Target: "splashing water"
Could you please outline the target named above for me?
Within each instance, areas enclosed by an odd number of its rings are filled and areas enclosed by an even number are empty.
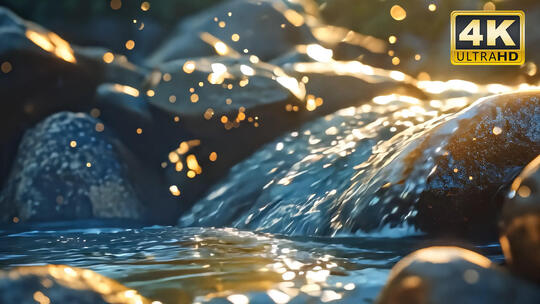
[[[371,102],[356,108],[347,108],[325,117],[285,136],[266,146],[247,160],[233,167],[228,177],[211,189],[208,195],[195,205],[191,212],[181,218],[180,224],[184,226],[231,226],[246,229],[294,235],[333,235],[343,232],[347,233],[367,231],[388,237],[399,237],[416,233],[413,228],[407,225],[409,218],[414,218],[417,212],[414,205],[397,203],[396,201],[414,201],[427,186],[427,179],[436,168],[435,158],[448,152],[444,149],[449,137],[443,134],[452,134],[463,117],[449,114],[470,104],[475,98],[465,97],[439,100],[423,101],[412,97],[394,94],[386,96],[377,96]],[[428,147],[421,144],[427,135],[432,136],[437,127],[441,140],[431,140]],[[424,161],[409,159],[417,149],[421,149]],[[483,104],[481,99],[468,109],[468,116]],[[384,227],[393,218],[392,227]]]

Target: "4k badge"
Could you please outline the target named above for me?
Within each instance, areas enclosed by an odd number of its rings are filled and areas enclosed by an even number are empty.
[[[525,17],[523,11],[453,11],[451,15],[451,62],[455,65],[519,65],[524,63],[525,59]]]

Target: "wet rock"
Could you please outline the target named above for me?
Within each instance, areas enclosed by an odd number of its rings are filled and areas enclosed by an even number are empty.
[[[148,65],[153,66],[171,60],[215,55],[217,51],[213,49],[216,42],[220,41],[228,46],[228,50],[219,53],[226,54],[243,54],[246,48],[250,54],[256,55],[261,59],[267,61],[291,50],[298,44],[304,44],[316,41],[305,23],[306,16],[302,13],[315,5],[310,1],[301,1],[302,6],[298,5],[293,9],[288,7],[281,1],[267,0],[254,1],[248,0],[237,0],[225,2],[186,19],[179,24],[175,34],[148,59]],[[234,34],[238,35],[239,39],[232,38]]]
[[[404,258],[393,268],[386,285],[375,303],[381,304],[402,303],[527,303],[537,303],[540,299],[540,289],[536,286],[516,278],[492,265],[489,259],[472,251],[456,247],[429,247],[415,252]]]
[[[380,103],[371,102],[359,107],[349,107],[309,123],[266,145],[250,157],[232,168],[229,174],[220,182],[211,188],[203,199],[196,203],[191,211],[182,217],[179,222],[182,226],[233,226],[249,229],[300,235],[321,234],[331,234],[338,229],[330,227],[331,209],[341,193],[351,186],[351,179],[359,171],[354,167],[368,159],[377,143],[388,139],[412,125],[420,123],[430,118],[438,110],[427,105],[420,111],[415,112],[415,119],[411,119],[404,123],[403,118],[409,115],[408,109],[412,103],[421,101],[411,97],[400,97],[396,95],[375,99]]]
[[[406,156],[410,160],[425,147],[442,148],[442,152],[436,152],[433,165],[429,170],[435,170],[428,175],[426,187],[423,191],[417,204],[418,216],[413,222],[424,231],[447,233],[455,233],[456,227],[461,227],[456,231],[471,236],[492,235],[496,233],[496,220],[501,208],[503,189],[508,186],[519,171],[540,153],[540,91],[497,95],[484,100],[480,100],[467,109],[459,113],[436,129],[430,136]],[[416,158],[416,166],[423,162],[428,163],[431,156],[424,152],[424,157]],[[404,173],[412,168],[406,165]],[[445,138],[441,143],[439,136]]]
[[[422,231],[434,234],[448,234],[468,237],[493,236],[497,233],[496,217],[500,209],[500,198],[496,195],[539,151],[539,100],[537,92],[523,92],[496,96],[478,101],[469,107],[453,115],[440,115],[454,103],[451,98],[438,105],[399,95],[376,97],[373,102],[357,108],[345,109],[314,122],[269,144],[248,159],[234,167],[225,179],[210,189],[207,195],[193,207],[192,211],[180,219],[180,225],[232,226],[278,233],[309,235],[330,235],[338,233],[368,233],[372,235],[401,235]]]
[[[533,281],[540,283],[540,240],[540,155],[525,167],[525,168],[519,176],[512,183],[510,195],[506,200],[503,207],[500,224],[501,230],[500,242],[508,265],[515,273]]]
[[[381,145],[369,161],[359,166],[359,173],[352,181],[352,186],[343,193],[334,209],[335,220],[344,226],[350,226],[352,231],[373,229],[374,218],[378,218],[383,223],[396,227],[403,223],[409,223],[421,230],[433,234],[459,236],[469,238],[494,238],[497,233],[496,219],[501,208],[503,189],[526,164],[540,152],[539,122],[540,100],[538,91],[498,95],[479,100],[467,108],[451,116],[429,122],[402,133]]]
[[[90,270],[83,269],[61,265],[47,265],[45,266],[34,266],[20,267],[9,270],[0,271],[0,303],[20,303],[24,304],[43,303],[99,303],[130,304],[141,303],[147,304],[151,302],[136,291],[128,288],[113,280],[98,274]]]
[[[26,133],[19,147],[16,160],[0,199],[1,218],[2,222],[15,221],[45,221],[90,218],[115,218],[138,219],[142,217],[142,209],[132,186],[125,176],[123,163],[115,147],[116,143],[103,128],[103,123],[87,115],[67,112],[61,112],[48,118]]]
[[[119,56],[110,64],[106,64],[102,58],[106,50],[100,49],[74,47],[56,34],[34,23],[23,20],[5,8],[0,8],[0,64],[3,68],[0,74],[0,94],[2,98],[2,111],[0,111],[0,140],[4,145],[0,152],[0,185],[3,183],[14,159],[16,149],[24,131],[51,114],[64,110],[73,111],[86,111],[91,109],[96,87],[102,81],[136,84],[140,83],[143,74],[134,66],[122,61]]]

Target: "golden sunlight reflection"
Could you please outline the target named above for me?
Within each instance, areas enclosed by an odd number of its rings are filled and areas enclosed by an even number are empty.
[[[422,89],[429,93],[438,94],[443,93],[441,92],[452,90],[456,90],[465,91],[472,94],[478,93],[479,89],[478,85],[473,82],[455,79],[444,82],[442,81],[418,81],[417,86]]]
[[[327,49],[317,44],[311,44],[306,46],[306,52],[308,56],[317,61],[322,62],[329,62],[332,60],[333,52],[331,49]]]
[[[212,299],[223,298],[234,304],[246,304],[256,300],[252,297],[254,292],[265,293],[273,303],[286,303],[307,297],[317,297],[329,302],[344,298],[347,293],[356,288],[356,284],[347,274],[349,266],[330,254],[313,254],[309,248],[295,247],[295,243],[285,239],[279,239],[269,235],[260,234],[228,228],[220,229],[205,229],[193,228],[190,236],[174,242],[182,251],[182,259],[153,259],[134,261],[135,267],[139,266],[166,265],[163,269],[156,267],[156,271],[149,274],[135,271],[123,278],[127,281],[140,280],[142,275],[149,275],[149,279],[158,282],[168,281],[175,286],[190,286],[188,291],[182,288],[175,288],[159,299],[165,303],[187,302],[192,303],[212,302]],[[128,298],[135,298],[139,295],[133,289],[123,289],[119,295]],[[170,189],[173,196],[177,188],[172,185]],[[75,274],[61,273],[65,276],[78,274],[75,270]],[[171,276],[172,272],[179,274]],[[144,293],[144,287],[139,290]]]
[[[293,25],[296,27],[299,27],[303,25],[304,23],[304,17],[296,11],[292,9],[288,9],[283,12],[284,17]]]
[[[13,279],[21,279],[27,277],[33,276],[38,278],[43,286],[42,290],[33,291],[33,299],[38,303],[42,304],[51,303],[49,296],[49,288],[53,287],[54,285],[72,289],[86,291],[98,294],[105,302],[112,303],[141,304],[150,304],[151,302],[139,294],[136,290],[130,289],[113,280],[99,274],[90,270],[71,267],[63,265],[48,265],[44,266],[27,266],[14,268],[4,273],[0,272],[0,278],[3,276],[8,276]],[[53,288],[50,292],[54,292]]]
[[[311,31],[315,37],[326,45],[333,45],[344,42],[362,47],[374,53],[382,53],[386,52],[386,43],[380,39],[372,36],[361,34],[345,28],[328,25],[313,26]]]
[[[185,62],[183,66],[183,70],[186,74],[190,74],[195,70],[196,66],[195,62],[190,60],[189,60]]]
[[[393,5],[390,10],[390,14],[392,18],[398,21],[404,20],[406,17],[406,12],[404,8],[399,5]]]
[[[255,75],[255,73],[254,69],[247,65],[242,64],[240,67],[240,71],[246,76],[251,76]]]
[[[397,94],[392,94],[388,95],[384,95],[378,96],[373,98],[373,102],[377,104],[384,105],[389,103],[393,101],[397,101],[404,102],[412,104],[420,104],[420,100],[416,98],[408,96],[405,96]]]
[[[200,34],[201,41],[202,40],[213,47],[218,55],[223,56],[240,57],[240,54],[232,48],[216,37],[206,32],[204,32]]]
[[[48,52],[50,52],[54,54],[58,57],[68,62],[75,63],[76,61],[73,51],[69,43],[64,40],[54,33],[49,31],[47,34],[38,32],[30,29],[27,29],[25,33],[26,37],[41,48]]]
[[[138,97],[139,95],[139,90],[130,86],[118,84],[114,84],[113,87],[113,89],[117,92],[123,93],[134,97]]]
[[[450,246],[435,246],[418,250],[405,257],[395,265],[391,272],[389,281],[394,276],[399,273],[405,268],[415,261],[434,263],[438,264],[447,263],[455,260],[462,259],[484,268],[489,268],[492,264],[489,259],[475,252],[462,248]]]
[[[180,196],[180,191],[176,185],[171,185],[169,188],[169,190],[173,196]]]
[[[537,157],[526,166],[525,167],[517,178],[515,178],[511,186],[512,194],[511,192],[512,197],[519,189],[522,183],[523,179],[524,176],[528,176],[531,175],[536,168],[540,166],[540,155],[537,156]],[[523,190],[526,191],[521,193],[526,193],[527,191],[528,190]],[[524,197],[523,195],[520,196]]]

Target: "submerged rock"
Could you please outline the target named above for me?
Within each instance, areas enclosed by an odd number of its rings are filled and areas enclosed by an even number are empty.
[[[285,5],[282,1],[268,0],[237,0],[228,1],[183,20],[177,27],[176,33],[148,59],[148,64],[152,66],[175,59],[210,56],[217,54],[244,54],[245,50],[265,61],[274,58],[291,50],[298,44],[310,43],[315,41],[305,21],[306,17],[303,13],[305,8],[314,6],[313,2],[306,0],[301,1],[303,7],[297,6],[295,10]],[[219,41],[223,46],[214,48]]]
[[[382,304],[405,303],[472,303],[538,303],[540,299],[540,288],[534,285],[516,278],[497,268],[485,257],[472,251],[456,247],[429,247],[415,252],[404,258],[393,267],[386,285],[375,303]]]
[[[540,169],[540,156],[537,156],[532,162],[527,165],[520,175],[516,178],[512,184],[510,195],[506,200],[504,204],[500,223],[501,231],[500,242],[508,265],[515,273],[540,284]]]
[[[89,270],[61,265],[47,265],[45,266],[34,266],[18,267],[10,270],[0,271],[0,303],[7,303],[33,304],[38,303],[83,303],[137,304],[150,304],[149,300],[140,295],[136,290],[130,289],[113,280]]]
[[[0,198],[1,221],[43,221],[90,218],[117,218],[138,219],[142,217],[141,206],[131,184],[126,178],[124,165],[114,146],[115,142],[107,134],[101,122],[87,115],[67,112],[61,112],[48,118],[26,133],[21,142],[13,169]]]
[[[478,101],[455,115],[440,115],[446,104],[433,107],[414,98],[405,96],[383,96],[374,103],[357,108],[345,109],[312,123],[269,144],[248,159],[234,167],[223,181],[210,189],[206,197],[197,203],[190,212],[180,219],[180,225],[232,226],[279,233],[331,235],[342,232],[369,233],[374,236],[377,232],[387,233],[386,228],[393,228],[389,234],[410,233],[419,230],[430,233],[475,236],[479,234],[495,234],[497,214],[500,208],[496,195],[540,150],[540,112],[538,92],[524,92],[496,96]]]

